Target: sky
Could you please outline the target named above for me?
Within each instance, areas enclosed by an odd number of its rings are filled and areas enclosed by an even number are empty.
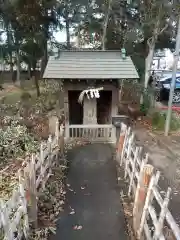
[[[57,32],[53,34],[57,41],[60,42],[65,42],[66,40],[66,35],[65,31],[60,31],[58,32]]]

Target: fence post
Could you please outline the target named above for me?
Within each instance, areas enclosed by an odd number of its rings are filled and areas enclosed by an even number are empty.
[[[42,179],[44,177],[43,172],[44,156],[44,147],[42,142],[40,145],[40,163],[41,161],[40,174],[42,175]]]
[[[134,139],[134,133],[132,133],[132,134],[128,139],[128,144],[127,155],[125,159],[125,171],[124,178],[127,178],[128,171],[128,167],[130,160],[132,148],[133,143]]]
[[[24,184],[22,176],[22,172],[23,173],[21,169],[19,171],[19,191],[21,198],[21,203],[23,207],[24,217],[24,224],[23,231],[25,239],[27,239],[29,235],[29,224],[28,211],[27,200],[25,195]]]
[[[157,223],[155,227],[154,238],[152,239],[156,240],[160,239],[163,229],[164,222],[168,208],[168,206],[170,198],[171,188],[168,188],[168,192],[167,190],[166,196],[164,200],[162,207],[161,205],[161,210],[159,218]]]
[[[27,199],[29,203],[29,218],[31,222],[34,229],[36,229],[38,227],[37,218],[37,197],[36,180],[36,167],[34,155],[32,155],[32,158],[30,162],[27,167],[28,167],[28,171],[25,172],[26,183],[27,187],[28,194]]]
[[[146,215],[148,210],[149,205],[152,201],[154,197],[154,195],[152,195],[153,186],[157,184],[160,176],[160,172],[159,171],[155,174],[157,175],[152,175],[150,180],[147,193],[145,201],[142,215],[138,231],[137,232],[138,239],[143,239],[143,232],[144,224],[146,219]]]
[[[53,141],[52,143],[52,137],[53,136],[49,135],[47,143],[48,159],[48,162],[50,166],[52,158],[52,150],[54,146],[52,145]]]
[[[59,142],[60,154],[63,155],[64,151],[64,126],[62,123],[60,126],[60,130],[59,137],[60,135]]]
[[[119,160],[122,152],[125,139],[126,132],[127,130],[127,126],[125,124],[121,123],[120,135],[117,143],[117,160]]]
[[[24,217],[24,223],[23,232],[25,239],[27,239],[29,235],[29,223],[28,214],[26,200],[25,195],[24,188],[22,184],[20,184],[19,189],[20,187],[21,201],[23,207]]]
[[[127,143],[131,132],[131,128],[130,127],[126,130],[125,134],[125,138],[123,144],[121,155],[120,164],[120,166],[122,166],[124,158],[124,156],[126,148]]]
[[[56,123],[55,135],[57,146],[59,143],[59,131],[60,133],[59,126],[59,120],[57,120]]]
[[[136,163],[141,152],[141,149],[143,148],[137,147],[136,147],[135,151],[135,155],[133,160],[132,173],[130,177],[130,182],[128,192],[128,196],[130,197],[131,192],[133,188],[133,182],[135,174],[136,168]]]
[[[111,139],[114,144],[116,144],[116,127],[113,126],[112,129]]]
[[[147,191],[152,174],[153,174],[154,168],[153,166],[148,164],[144,164],[144,162],[142,162],[142,164],[137,188],[136,192],[134,205],[133,212],[133,225],[135,233],[136,235],[138,231],[141,221],[141,219],[145,202]]]
[[[47,147],[48,153],[48,162],[47,160],[48,164],[49,174],[53,173],[52,172],[52,171],[51,167],[53,158],[52,157],[52,151],[54,146],[52,145],[53,141],[52,142],[52,137],[53,136],[49,135],[48,141],[47,145],[48,143]],[[42,184],[43,186],[43,190],[45,187],[45,182],[43,182]]]
[[[13,239],[13,235],[14,235],[10,226],[10,222],[8,213],[6,205],[2,199],[0,199],[0,211],[1,209],[0,215],[2,223],[2,225],[4,232],[5,238],[2,239]]]

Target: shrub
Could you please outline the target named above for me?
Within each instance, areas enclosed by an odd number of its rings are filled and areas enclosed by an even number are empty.
[[[8,126],[4,129],[0,129],[0,158],[1,160],[5,160],[15,158],[21,156],[26,153],[29,153],[36,152],[38,148],[38,142],[36,141],[35,140],[33,136],[29,134],[26,127],[25,126],[21,126],[18,121],[12,120],[10,126]]]

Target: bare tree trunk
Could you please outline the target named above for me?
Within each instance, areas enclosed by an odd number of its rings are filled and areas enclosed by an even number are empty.
[[[170,128],[171,120],[172,110],[172,106],[174,91],[175,86],[176,82],[177,64],[178,66],[179,57],[180,41],[180,16],[178,22],[178,27],[176,39],[176,45],[174,55],[173,68],[172,77],[172,81],[170,91],[168,104],[168,108],[166,120],[165,127],[165,136],[168,136]]]
[[[20,78],[20,59],[19,48],[16,52],[16,61],[17,59],[16,63],[17,71],[17,77],[16,79],[19,83],[20,81],[20,85],[22,88],[22,82]]]
[[[36,88],[37,97],[41,96],[40,95],[40,91],[38,78],[36,72],[36,70],[33,70],[33,75],[35,76],[33,76]]]
[[[80,30],[78,26],[78,30],[77,41],[78,48],[80,49],[81,45],[81,41]]]
[[[28,64],[28,70],[27,68],[28,72],[28,79],[31,79],[31,66],[32,65]]]
[[[6,30],[7,34],[7,39],[8,49],[8,53],[10,61],[10,69],[11,79],[14,83],[13,72],[13,64],[12,49],[12,37],[11,28],[10,24],[6,22],[5,25]]]
[[[105,16],[105,19],[103,27],[102,43],[102,50],[105,50],[106,42],[106,37],[108,24],[110,12],[111,12],[112,2],[114,0],[109,0],[109,2],[107,12]]]
[[[148,56],[146,57],[145,66],[145,77],[144,88],[146,89],[148,87],[148,83],[151,72],[150,73],[153,61],[154,53],[155,49],[155,45],[157,41],[158,37],[168,26],[169,25],[165,25],[164,28],[160,29],[160,20],[161,22],[160,15],[161,9],[160,7],[159,14],[158,19],[157,19],[154,30],[153,34],[151,38],[147,40],[148,48],[149,46]]]
[[[153,61],[153,59],[155,48],[155,39],[150,43],[149,44],[149,50],[147,58],[146,56],[145,65],[145,80],[144,84],[145,90],[148,86],[148,84],[149,78],[151,74],[151,69]]]
[[[65,11],[65,15],[66,29],[66,37],[67,49],[70,49],[71,48],[70,37],[70,25],[69,18],[69,14],[68,10]]]
[[[49,23],[44,22],[46,23],[44,24],[43,37],[43,41],[42,45],[43,43],[44,52],[43,56],[41,60],[41,66],[40,77],[42,78],[48,61],[48,45],[47,47],[48,37]],[[46,9],[44,13],[46,17],[47,16],[48,18],[48,10]]]
[[[44,47],[44,54],[41,60],[41,74],[40,75],[42,79],[47,63],[48,59],[47,41],[47,39],[44,39],[44,45],[43,43]]]
[[[14,84],[15,82],[13,76],[13,71],[14,73],[13,67],[13,63],[12,52],[9,52],[10,62],[10,69],[11,79]]]

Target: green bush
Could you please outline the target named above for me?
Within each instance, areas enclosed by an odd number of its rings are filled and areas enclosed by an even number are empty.
[[[36,141],[35,140],[33,136],[29,134],[26,127],[25,126],[21,126],[18,121],[14,120],[9,121],[9,117],[6,122],[10,125],[3,129],[1,127],[0,132],[0,161],[15,158],[21,156],[26,153],[32,153],[37,151],[38,147],[38,142]]]
[[[152,100],[154,97],[154,93],[152,89],[149,88],[145,90],[142,94],[143,98],[143,102],[140,106],[140,111],[146,115],[147,115],[147,114],[152,106],[153,103]]]
[[[166,113],[164,112],[154,112],[152,116],[152,127],[157,130],[163,131],[165,127],[166,117]],[[170,126],[170,130],[173,131],[174,131],[180,128],[180,121],[172,115],[171,123]]]

